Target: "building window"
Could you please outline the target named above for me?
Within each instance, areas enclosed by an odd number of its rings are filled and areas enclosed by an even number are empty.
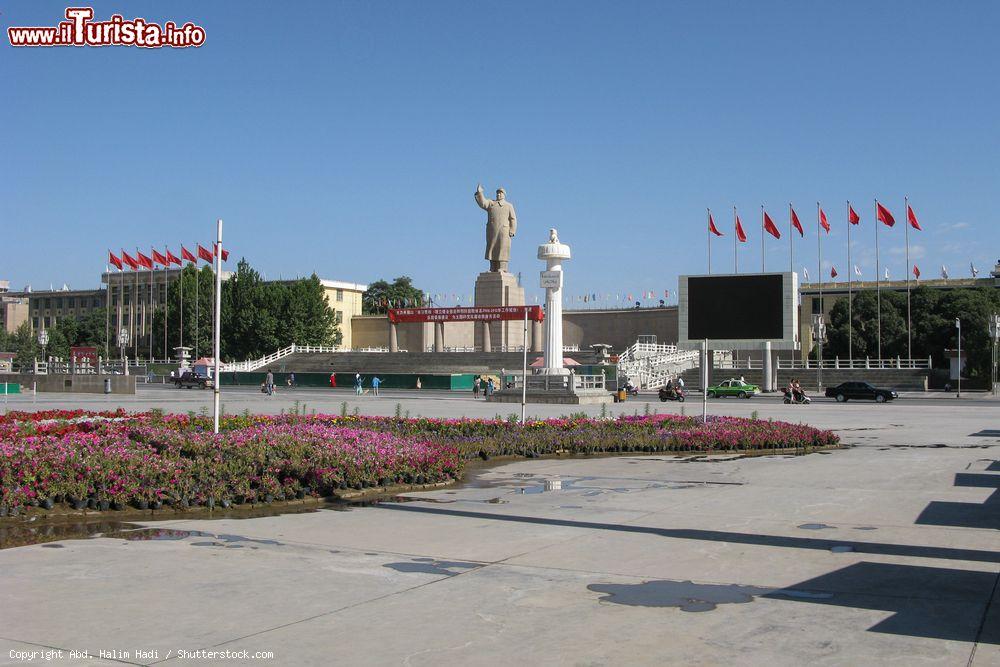
[[[50,326],[50,318],[48,317],[44,317],[44,328],[49,328]]]
[[[344,300],[344,291],[341,289],[337,289],[336,294],[336,301],[341,302]]]
[[[51,304],[51,299],[49,298],[44,298],[43,301],[43,307],[46,308],[50,308]]]
[[[76,305],[76,301],[75,297],[69,297],[67,307],[70,308],[74,308]]]
[[[335,311],[335,324],[339,325],[342,324],[343,320],[343,312],[339,310]]]
[[[812,304],[811,311],[813,315],[818,315],[823,314],[823,302],[822,298],[818,297],[812,297]]]
[[[93,307],[97,308],[101,307],[102,303],[100,297],[93,299]]]
[[[34,329],[38,329],[39,323],[39,318],[37,317],[33,317],[32,320],[32,326]]]

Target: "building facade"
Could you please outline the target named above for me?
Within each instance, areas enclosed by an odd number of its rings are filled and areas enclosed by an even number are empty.
[[[362,295],[368,289],[368,285],[325,279],[320,279],[328,305],[335,315],[335,320],[342,334],[341,348],[352,349],[354,345],[353,318],[362,314]]]

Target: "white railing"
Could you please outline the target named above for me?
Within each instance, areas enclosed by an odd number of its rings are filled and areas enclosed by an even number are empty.
[[[695,350],[679,350],[676,345],[644,342],[641,339],[621,353],[618,358],[618,367],[619,377],[624,377],[642,387],[651,388],[662,386],[669,380],[674,378],[685,370],[696,366],[699,358],[699,352]]]
[[[527,375],[527,390],[552,391],[560,391],[569,392],[573,389],[606,389],[606,377],[602,374],[567,374],[565,375]],[[520,391],[524,383],[524,377],[519,374],[508,374],[503,377],[502,383],[507,391]]]
[[[605,389],[605,376],[602,374],[582,374],[578,375],[573,375],[574,379],[574,387],[577,389]]]
[[[835,370],[841,369],[886,370],[923,370],[932,368],[932,358],[918,359],[897,358],[891,359],[838,359],[840,358],[818,360],[810,359],[805,360],[797,359],[778,359],[777,369],[816,369],[820,368]]]
[[[763,361],[760,359],[751,359],[746,358],[742,359],[715,360],[714,364],[714,368],[732,370],[759,370],[763,368]]]
[[[296,353],[330,353],[342,351],[341,348],[334,346],[300,346],[294,344],[258,359],[236,362],[224,363],[220,365],[220,372],[248,372],[256,370]]]

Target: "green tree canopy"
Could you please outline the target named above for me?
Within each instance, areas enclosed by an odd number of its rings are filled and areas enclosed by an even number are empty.
[[[423,291],[414,286],[410,277],[406,276],[399,276],[391,283],[381,279],[370,284],[362,297],[363,312],[367,314],[378,314],[387,312],[387,308],[420,306],[424,305]]]

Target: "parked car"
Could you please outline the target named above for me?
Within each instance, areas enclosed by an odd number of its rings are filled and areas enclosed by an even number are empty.
[[[852,399],[857,400],[873,400],[880,403],[892,400],[898,397],[898,393],[894,390],[882,388],[878,388],[866,382],[846,382],[834,387],[828,387],[825,392],[825,396],[834,398],[839,402],[845,402]]]
[[[760,393],[759,386],[742,382],[737,379],[730,379],[716,385],[708,387],[707,393],[707,397],[712,398],[718,397],[735,396],[739,398],[749,399],[755,394]]]
[[[198,375],[191,371],[186,371],[174,379],[175,386],[178,388],[185,388],[198,387],[204,389],[212,386],[211,380],[206,377]]]

